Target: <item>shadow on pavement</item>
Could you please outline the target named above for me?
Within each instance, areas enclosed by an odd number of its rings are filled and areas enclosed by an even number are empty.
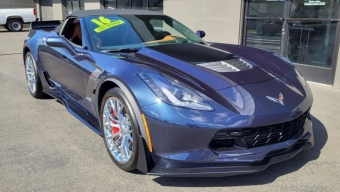
[[[297,171],[310,161],[313,161],[319,158],[321,150],[324,146],[328,139],[328,135],[326,130],[323,124],[316,117],[312,116],[315,143],[313,147],[302,151],[291,159],[270,166],[265,170],[261,172],[253,174],[236,176],[216,178],[181,178],[159,177],[155,178],[154,181],[163,186],[193,187],[215,187],[238,186],[257,185],[261,185],[273,182],[279,177],[293,172]]]

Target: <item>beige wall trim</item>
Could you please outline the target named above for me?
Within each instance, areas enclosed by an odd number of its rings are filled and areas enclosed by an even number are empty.
[[[64,20],[64,17],[65,9],[62,3],[62,0],[53,0],[53,19],[56,20]]]
[[[41,20],[41,13],[39,1],[36,1],[36,8],[35,6],[36,13],[36,17],[40,19],[38,20]]]
[[[92,0],[84,0],[84,8],[85,10],[96,9],[101,9],[102,6],[101,5],[100,0],[97,0],[97,2],[95,2]]]

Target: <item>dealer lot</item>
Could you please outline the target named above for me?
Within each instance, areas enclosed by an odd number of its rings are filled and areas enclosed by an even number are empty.
[[[149,176],[138,173],[127,173],[117,168],[111,160],[105,149],[102,138],[88,128],[65,110],[64,106],[52,99],[42,99],[38,100],[31,97],[26,85],[22,55],[22,47],[27,31],[12,33],[0,30],[0,147],[0,191],[137,191],[190,191],[194,190],[211,191],[221,190],[226,191],[274,191],[340,191],[340,185],[340,137],[340,90],[322,85],[310,84],[314,95],[314,104],[311,111],[313,118],[315,141],[315,146],[311,149],[303,151],[291,159],[268,167],[265,171],[254,174],[221,178],[166,178]]]

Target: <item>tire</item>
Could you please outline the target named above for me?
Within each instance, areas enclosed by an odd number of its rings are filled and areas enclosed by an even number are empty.
[[[4,25],[4,27],[8,32],[9,30],[8,25],[6,25],[8,24]]]
[[[26,79],[28,88],[31,95],[35,98],[41,98],[46,96],[46,94],[42,91],[42,87],[40,78],[38,74],[37,66],[34,58],[31,52],[27,52],[25,56],[25,60],[24,60]]]
[[[15,32],[21,31],[23,27],[23,23],[21,19],[12,19],[8,21],[8,27],[10,31]]]
[[[258,35],[262,36],[264,33],[262,27],[258,27],[256,31]]]
[[[105,146],[111,158],[116,165],[121,169],[125,171],[132,171],[136,169],[137,165],[138,150],[137,131],[136,132],[138,125],[134,113],[128,101],[126,96],[120,88],[113,88],[107,91],[102,100],[100,113],[101,129],[103,134],[103,138]],[[116,106],[121,106],[120,109]]]

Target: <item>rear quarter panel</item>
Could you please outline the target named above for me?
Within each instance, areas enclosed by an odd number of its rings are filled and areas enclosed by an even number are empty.
[[[28,49],[33,55],[38,66],[38,49],[40,45],[46,45],[46,38],[51,37],[57,36],[58,35],[54,32],[56,31],[51,31],[37,30],[31,29],[26,37],[24,42],[23,53],[23,58],[25,55],[25,49],[28,48]]]

